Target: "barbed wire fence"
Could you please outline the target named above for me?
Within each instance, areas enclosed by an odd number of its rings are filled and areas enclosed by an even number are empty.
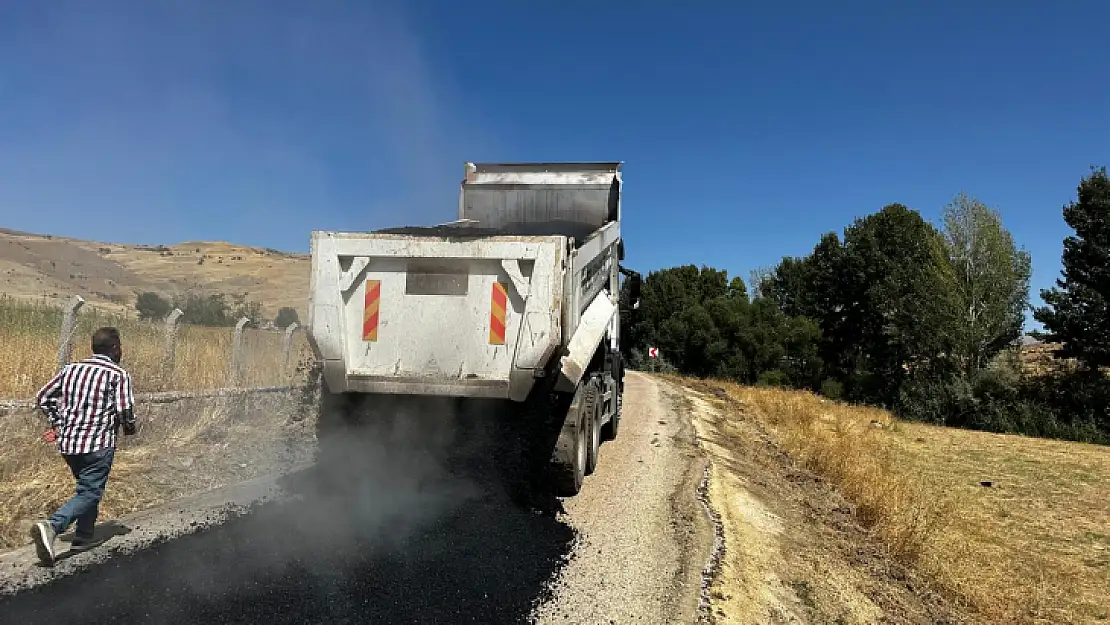
[[[280,334],[280,354],[269,354],[272,362],[256,363],[249,362],[244,336],[252,319],[242,316],[233,328],[226,328],[231,334],[230,348],[227,357],[227,369],[223,382],[211,388],[172,390],[182,324],[187,321],[182,310],[174,308],[160,321],[155,321],[151,324],[160,327],[162,333],[160,362],[156,368],[159,390],[136,393],[136,401],[142,403],[165,403],[188,399],[232,397],[261,393],[288,392],[311,383],[307,376],[289,375],[282,383],[265,385],[245,384],[245,369],[252,363],[266,369],[278,369],[288,372],[298,351],[295,345],[295,339],[304,329],[295,321],[285,328],[276,330],[253,328],[257,332]],[[62,308],[56,364],[59,370],[72,361],[77,334],[86,300],[79,295],[74,295]],[[0,411],[34,408],[33,399],[13,398],[0,398]]]

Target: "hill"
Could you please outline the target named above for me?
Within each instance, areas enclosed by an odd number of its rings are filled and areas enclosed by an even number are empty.
[[[46,299],[61,302],[78,293],[95,307],[113,311],[134,313],[134,303],[139,292],[152,291],[171,298],[189,292],[201,293],[248,294],[248,299],[261,302],[265,316],[272,318],[282,306],[294,307],[302,319],[306,318],[310,267],[308,255],[220,242],[186,242],[173,245],[134,245],[98,242],[0,229],[0,293],[22,299]]]

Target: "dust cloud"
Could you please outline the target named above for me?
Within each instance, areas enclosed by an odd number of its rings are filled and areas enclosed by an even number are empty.
[[[293,566],[306,575],[340,576],[370,555],[392,554],[404,558],[405,543],[430,524],[483,497],[499,497],[508,490],[499,486],[495,471],[488,461],[497,457],[498,440],[476,412],[463,409],[457,401],[380,397],[362,402],[346,416],[323,412],[335,409],[323,401],[317,427],[318,446],[314,466],[282,479],[284,495],[277,503],[265,504],[221,529],[221,541],[231,541],[239,559],[234,567],[213,567],[211,562],[167,560],[164,567],[190,570],[193,588],[211,602],[222,585],[220,576],[228,576],[228,584],[245,576],[268,576]],[[252,547],[260,538],[265,548]]]

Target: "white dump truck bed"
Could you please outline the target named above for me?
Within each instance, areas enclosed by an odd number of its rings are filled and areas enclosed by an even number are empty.
[[[309,335],[330,392],[349,392],[499,398],[524,401],[537,378],[548,373],[552,357],[560,357],[571,376],[584,367],[606,328],[616,316],[617,262],[619,239],[619,164],[528,164],[468,166],[460,195],[459,221],[439,227],[398,229],[368,233],[315,231],[311,240],[312,267]],[[584,319],[596,328],[585,337],[573,335]]]

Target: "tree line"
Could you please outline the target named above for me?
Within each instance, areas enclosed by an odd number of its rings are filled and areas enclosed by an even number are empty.
[[[250,326],[259,326],[264,320],[260,302],[248,300],[246,294],[235,294],[229,299],[225,294],[219,293],[205,295],[192,293],[170,300],[154,292],[144,292],[137,295],[135,308],[140,319],[147,320],[163,320],[175,308],[182,310],[182,322],[203,326],[226,327],[234,326],[243,317],[250,319]],[[275,327],[284,328],[299,320],[296,310],[290,307],[281,307],[273,321]]]
[[[754,272],[750,284],[712,267],[682,266],[651,272],[641,284],[638,310],[628,312],[622,346],[632,367],[646,367],[646,348],[659,347],[665,367],[685,374],[812,390],[834,399],[888,408],[903,418],[961,427],[1110,443],[1110,185],[1105,168],[1095,168],[1079,182],[1077,199],[1063,208],[1063,219],[1075,233],[1063,241],[1063,269],[1055,287],[1041,292],[1045,305],[1032,311],[1045,330],[1033,336],[1059,346],[1047,371],[1031,371],[1019,361],[1025,313],[1030,310],[1031,258],[1004,226],[999,212],[962,193],[945,207],[939,228],[905,205],[894,203],[852,222],[841,233],[826,233],[805,257],[784,257],[776,266]]]

